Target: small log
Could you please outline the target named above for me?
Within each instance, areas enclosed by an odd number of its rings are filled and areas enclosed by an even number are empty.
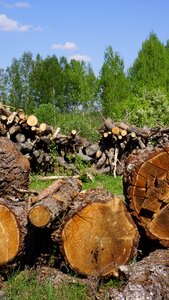
[[[81,184],[79,180],[75,178],[65,178],[56,181],[52,184],[46,189],[41,192],[38,196],[31,198],[31,203],[35,205],[29,210],[28,217],[31,224],[37,227],[45,227],[51,222],[55,220],[55,223],[59,221],[61,214],[65,213],[68,208],[71,204],[73,200],[81,190]]]
[[[17,134],[16,134],[15,138],[18,143],[24,143],[26,140],[26,138],[24,134],[23,133],[19,133]]]
[[[38,124],[38,120],[36,116],[34,115],[30,115],[29,117],[28,115],[27,121],[27,125],[31,126],[29,127],[36,126]]]
[[[25,117],[25,113],[23,109],[18,109],[17,114],[20,120],[23,120]]]
[[[74,137],[76,136],[77,132],[75,129],[71,131],[71,136]]]
[[[104,164],[105,166],[106,159],[106,155],[103,151],[102,155],[98,160],[96,164],[96,167],[99,168],[101,168]]]
[[[14,122],[15,118],[17,114],[16,112],[13,112],[8,116],[7,121],[7,125],[8,125]]]
[[[158,240],[164,247],[169,247],[169,174],[169,144],[164,145],[166,146],[148,149],[136,150],[128,157],[123,177],[124,193],[126,197],[126,200],[129,205],[133,215],[136,217],[139,223],[144,229],[146,233],[151,239]]]
[[[51,133],[53,133],[53,127],[48,125],[49,124],[43,123],[42,122],[39,126],[40,132],[43,133],[47,134],[47,135]]]
[[[18,125],[14,125],[9,128],[9,132],[11,136],[15,134],[21,130],[20,126]]]
[[[112,275],[114,276],[118,276],[118,270],[119,266],[125,264],[131,260],[136,253],[136,250],[139,237],[137,229],[129,213],[128,213],[122,200],[116,197],[113,197],[112,194],[104,190],[105,189],[90,189],[82,192],[75,198],[71,208],[64,221],[65,223],[61,232],[60,241],[61,245],[61,249],[66,261],[75,272],[82,275],[89,276],[107,277]]]
[[[59,133],[60,131],[60,127],[58,127],[54,132],[52,138],[53,139],[55,139]]]
[[[120,128],[118,127],[113,127],[111,131],[113,133],[111,134],[118,135],[119,135],[120,131]]]
[[[75,154],[83,160],[83,161],[88,162],[92,161],[92,158],[87,155],[83,154],[81,147],[80,149],[79,147],[79,151]]]
[[[93,144],[85,148],[85,154],[89,156],[90,157],[94,155],[95,155],[99,148],[99,144]]]

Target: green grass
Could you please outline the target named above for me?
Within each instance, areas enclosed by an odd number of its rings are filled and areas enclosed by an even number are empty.
[[[82,190],[92,188],[101,187],[106,189],[112,193],[117,195],[121,195],[123,194],[122,179],[119,175],[115,178],[111,175],[96,175],[93,180],[85,180],[84,182],[82,181]],[[33,190],[40,191],[48,187],[53,181],[54,180],[46,180],[48,181],[39,180],[37,176],[31,176],[31,182],[30,189]]]
[[[36,279],[35,273],[32,271],[23,271],[21,272],[16,274],[9,277],[6,289],[6,295],[5,299],[8,300],[22,300],[20,299],[27,300],[42,300],[40,299],[49,300],[54,300],[55,298],[55,292],[53,286],[49,283],[51,282],[44,282],[40,284],[39,283]]]
[[[123,191],[122,184],[122,178],[119,176],[115,178],[113,176],[109,175],[96,175],[93,181],[88,181],[83,183],[83,189],[86,189],[100,187],[107,189],[109,191],[114,194],[122,195]]]
[[[90,285],[85,285],[79,282],[71,283],[63,283],[54,287],[50,281],[51,280],[47,280],[39,281],[36,277],[36,273],[32,270],[26,270],[24,271],[18,272],[9,276],[8,281],[6,285],[5,292],[5,300],[65,300],[87,300],[94,299],[92,296],[96,294],[96,291],[91,289]],[[118,287],[122,286],[123,281],[118,280],[114,279],[110,279],[100,285],[101,296],[99,299],[105,300],[109,300],[108,293],[109,288]]]

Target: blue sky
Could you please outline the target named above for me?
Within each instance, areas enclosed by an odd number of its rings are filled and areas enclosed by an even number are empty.
[[[69,59],[73,58],[90,62],[96,75],[98,75],[104,60],[104,52],[107,46],[111,45],[114,51],[118,52],[124,61],[125,66],[125,70],[132,65],[140,49],[142,44],[152,31],[156,33],[161,42],[165,44],[169,36],[169,0],[34,0],[22,1],[0,0],[0,68],[5,68],[11,64],[13,57],[20,58],[24,51],[32,52],[34,56],[39,53],[44,58],[48,55],[55,54],[58,58],[63,55]]]

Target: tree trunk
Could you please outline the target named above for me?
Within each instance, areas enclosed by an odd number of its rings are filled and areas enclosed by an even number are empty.
[[[60,236],[61,250],[66,260],[72,269],[76,271],[78,274],[104,277],[112,275],[118,276],[118,267],[130,261],[136,253],[137,244],[139,238],[137,229],[132,219],[127,211],[123,202],[121,199],[112,196],[112,194],[102,189],[91,189],[82,192],[76,197],[69,212],[63,222],[65,223],[62,228]]]
[[[135,216],[140,224],[145,230],[148,236],[153,239],[157,239],[164,246],[169,247],[169,144],[162,147],[158,147],[152,150],[146,149],[135,151],[128,158],[126,162],[126,166],[123,178],[124,189],[124,193],[131,209],[133,216]]]

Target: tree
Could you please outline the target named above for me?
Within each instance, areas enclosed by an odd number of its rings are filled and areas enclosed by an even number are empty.
[[[124,72],[124,64],[118,53],[114,52],[111,46],[109,46],[106,50],[104,56],[104,61],[103,65],[101,69],[99,81],[99,95],[102,106],[102,110],[103,114],[105,117],[109,117],[117,119],[120,117],[121,108],[123,104],[123,101],[128,97],[129,93],[129,88],[128,81]]]
[[[11,66],[7,68],[6,72],[7,72],[8,81],[8,85],[9,101],[10,105],[17,109],[22,107],[22,82],[20,70],[19,62],[20,61],[15,58],[13,58]]]
[[[168,69],[169,71],[169,61],[167,53],[167,48],[160,42],[155,33],[150,33],[149,37],[145,41],[142,45],[142,47],[138,54],[138,56],[134,62],[133,66],[128,70],[128,75],[131,81],[133,91],[136,92],[145,87],[149,89],[164,88],[166,89],[167,85],[167,80],[169,77]]]
[[[128,117],[128,122],[135,125],[139,127],[143,127],[145,125],[149,127],[157,126],[157,124],[168,125],[169,125],[168,117],[169,111],[169,100],[167,96],[166,91],[162,89],[153,89],[149,90],[145,88],[145,89],[140,92],[139,95],[135,96],[133,95],[130,99],[125,102],[124,109],[126,110]]]
[[[3,70],[5,69],[0,69],[0,102],[4,103],[2,104],[6,104],[8,103],[8,99],[7,84],[7,75],[5,71]]]
[[[51,57],[49,56],[44,59],[44,60],[39,56],[41,55],[37,55],[36,59],[33,66],[33,69],[31,77],[31,83],[32,95],[34,99],[36,106],[38,106],[41,104],[48,103],[52,103],[50,104],[55,105],[59,108],[60,108],[60,102],[62,98],[63,94],[63,89],[64,85],[62,69],[56,56],[55,55]]]

